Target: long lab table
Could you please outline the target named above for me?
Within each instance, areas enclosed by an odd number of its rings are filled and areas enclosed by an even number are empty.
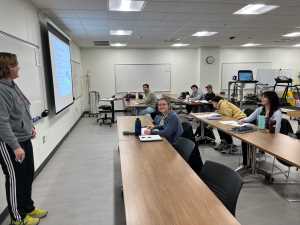
[[[117,118],[119,141],[119,147],[124,198],[126,221],[126,225],[227,225],[238,225],[239,223],[200,178],[194,172],[170,144],[165,140],[157,142],[142,143],[134,136],[124,136],[122,131],[133,131],[134,123],[136,117],[130,116],[122,116]],[[144,126],[151,124],[151,119],[148,117],[140,117]]]

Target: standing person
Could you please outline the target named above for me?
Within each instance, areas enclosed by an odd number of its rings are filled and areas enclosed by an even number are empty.
[[[145,134],[149,135],[150,134],[157,134],[161,136],[166,138],[171,144],[175,143],[177,138],[181,136],[183,132],[183,129],[182,124],[178,116],[175,112],[171,110],[171,106],[169,100],[165,98],[161,98],[158,102],[158,110],[160,114],[155,117],[154,122],[154,126],[150,126],[145,130]]]
[[[245,113],[241,111],[241,109],[236,106],[235,105],[219,96],[215,96],[211,101],[215,109],[217,109],[217,112],[224,116],[226,116],[231,117],[235,119],[240,120],[246,117],[246,115]],[[226,150],[227,146],[232,145],[233,143],[232,137],[224,132],[219,130],[219,134],[222,141],[220,145],[215,148],[217,150],[222,150],[222,153],[226,153],[227,152]]]
[[[243,122],[250,123],[256,121],[258,121],[259,116],[261,115],[265,116],[266,122],[266,128],[269,129],[270,120],[271,121],[275,121],[275,132],[279,134],[281,127],[282,114],[280,108],[280,101],[276,92],[272,91],[267,91],[262,94],[261,101],[262,106],[256,109],[249,117],[241,119],[240,121]],[[244,143],[242,143],[243,162],[243,166],[246,166],[248,157],[247,152],[247,145]]]
[[[194,101],[199,100],[203,98],[203,93],[201,92],[196,84],[193,84],[191,87],[192,93],[189,98],[190,101]],[[186,109],[188,114],[192,112],[191,111],[196,107],[194,107],[190,105],[186,105]]]
[[[12,225],[35,225],[39,223],[40,219],[46,216],[48,212],[44,210],[35,208],[34,203],[31,196],[32,192],[32,185],[34,174],[34,164],[33,151],[31,139],[36,137],[36,132],[33,126],[29,109],[30,103],[16,84],[14,80],[19,77],[19,65],[15,54],[0,52],[0,163],[6,179],[6,196]]]
[[[152,92],[150,90],[149,84],[143,84],[143,89],[145,96],[144,100],[139,104],[145,104],[147,107],[144,109],[140,111],[138,109],[137,114],[138,115],[144,115],[154,113],[156,111],[156,107],[157,99],[156,95]]]

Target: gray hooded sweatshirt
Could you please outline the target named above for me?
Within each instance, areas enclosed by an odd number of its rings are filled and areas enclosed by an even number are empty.
[[[29,111],[30,103],[28,99],[24,95],[17,85],[11,80],[0,79],[0,141],[5,142],[8,146],[14,150],[20,146],[19,142],[23,142],[29,140],[32,136],[32,129],[33,127],[32,118]]]

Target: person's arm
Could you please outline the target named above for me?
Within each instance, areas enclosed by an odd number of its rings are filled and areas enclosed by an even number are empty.
[[[251,115],[241,120],[244,122],[249,123],[254,121],[258,119],[257,118],[260,112],[261,112],[261,108],[257,108]]]
[[[202,97],[202,93],[198,91],[196,96],[190,98],[191,101],[200,100]]]
[[[5,96],[5,97],[0,95],[0,140],[4,142],[10,146],[13,150],[20,148],[20,145],[17,138],[13,132],[12,128],[9,122],[9,117],[10,119],[9,112],[10,110],[13,106],[13,101],[9,99]]]
[[[278,133],[280,132],[281,126],[282,114],[280,110],[278,110],[275,112],[274,113],[272,117],[272,119],[276,121],[275,132]]]
[[[174,115],[173,115],[169,118],[167,126],[160,130],[155,132],[155,130],[153,134],[157,134],[163,137],[170,137],[174,131],[176,131],[178,127],[178,122],[179,122],[176,116]]]

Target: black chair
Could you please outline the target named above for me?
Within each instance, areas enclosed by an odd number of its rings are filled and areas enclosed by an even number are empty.
[[[210,161],[206,161],[202,169],[201,174],[201,178],[207,185],[215,194],[219,199],[232,214],[235,215],[236,207],[238,198],[243,184],[242,179],[239,174],[230,168],[224,165],[214,162]]]
[[[176,141],[174,145],[174,146],[177,151],[182,157],[186,162],[188,162],[195,147],[195,143],[189,139],[182,137],[178,137]]]
[[[105,124],[110,125],[110,127],[112,126],[113,122],[114,122],[112,117],[113,109],[111,103],[110,105],[106,104],[102,105],[101,104],[98,108],[98,113],[99,117],[97,118],[97,122],[102,121],[99,123],[100,125]],[[110,117],[109,115],[110,113]]]
[[[150,115],[152,119],[153,120],[154,120],[156,116],[160,114],[160,112],[158,110],[158,105],[156,102],[155,111],[154,112],[150,114]]]
[[[275,167],[279,170],[281,174],[283,174],[286,178],[288,180],[290,174],[290,170],[293,165],[286,161],[277,157],[274,157],[272,168],[272,178],[274,174],[275,175],[274,171],[274,167]],[[295,137],[292,127],[290,123],[287,119],[283,118],[282,118],[281,122],[281,126],[280,133],[286,135],[293,137]],[[274,165],[276,160],[285,166],[288,167],[288,171],[284,171],[280,168]]]
[[[244,111],[244,113],[245,113],[247,117],[251,115],[254,111],[254,110],[250,108],[246,108]]]
[[[183,132],[184,133],[180,136],[190,140],[195,144],[194,148],[188,161],[188,163],[195,172],[199,175],[201,171],[203,164],[203,163],[200,152],[198,147],[198,143],[195,141],[195,137],[193,131],[191,123],[187,122],[182,122]]]

